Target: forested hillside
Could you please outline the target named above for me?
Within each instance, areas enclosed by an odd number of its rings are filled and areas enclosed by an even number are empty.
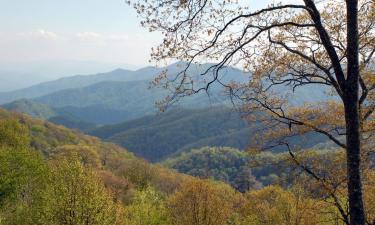
[[[226,176],[231,180],[235,174],[239,190],[246,192],[242,194],[225,184],[180,174],[143,161],[124,149],[109,143],[104,143],[95,138],[43,121],[33,119],[27,116],[0,110],[0,190],[0,224],[8,225],[53,224],[62,224],[121,225],[157,224],[164,225],[191,225],[198,217],[203,222],[197,224],[220,225],[234,224],[241,225],[253,224],[260,225],[267,221],[271,224],[287,224],[297,220],[299,224],[340,224],[341,220],[337,215],[337,209],[324,197],[325,193],[316,193],[315,182],[305,176],[296,176],[289,173],[294,179],[283,188],[275,184],[282,184],[290,176],[279,176],[271,182],[274,186],[261,187],[248,169],[235,170],[237,165],[244,165],[245,153],[230,148],[194,150],[166,163],[173,167],[204,178],[211,177],[221,179]],[[256,162],[270,163],[268,169],[285,168],[276,166],[281,160],[283,165],[292,165],[281,155],[276,157],[263,155]],[[331,162],[341,157],[339,152],[328,154],[308,154],[306,160],[311,161],[326,159],[326,166],[335,166]],[[368,218],[374,218],[372,195],[375,185],[365,185],[367,191],[366,200]],[[210,167],[204,168],[199,162],[209,163],[217,168]],[[260,171],[254,170],[254,175]],[[193,167],[198,168],[194,173]],[[282,217],[287,213],[289,217]],[[337,169],[334,175],[338,176]]]
[[[74,224],[80,224],[87,220],[92,221],[88,224],[128,224],[123,206],[128,205],[130,210],[138,210],[130,203],[135,199],[145,196],[151,199],[157,196],[161,197],[168,193],[172,193],[184,182],[195,179],[188,176],[176,173],[148,163],[141,159],[135,157],[124,149],[109,143],[104,143],[95,138],[44,121],[36,120],[24,115],[11,113],[0,109],[0,171],[2,175],[0,179],[0,224],[62,224],[68,221]],[[151,202],[142,202],[138,204],[154,204]],[[76,202],[70,202],[70,198],[76,198]],[[62,204],[67,204],[65,209]],[[77,214],[72,217],[71,213]]]
[[[25,99],[21,99],[13,102],[2,105],[2,107],[8,110],[12,111],[26,114],[32,116],[32,117],[49,121],[55,124],[62,125],[69,128],[74,128],[83,131],[89,130],[94,128],[98,125],[91,123],[87,122],[84,120],[77,117],[66,111],[49,106],[45,104],[39,103],[31,100]]]
[[[208,146],[214,146],[231,147],[243,150],[251,146],[251,142],[255,131],[260,125],[256,123],[248,123],[242,119],[239,112],[227,107],[211,107],[200,109],[181,109],[172,110],[153,116],[148,116],[138,119],[114,125],[109,125],[90,130],[89,134],[99,137],[107,141],[115,143],[129,149],[137,155],[152,161],[159,161],[187,150]],[[292,144],[300,146],[304,148],[308,148],[327,140],[325,137],[317,134],[306,134],[305,136],[293,137],[288,138]],[[282,148],[275,148],[275,151],[282,151]]]
[[[234,148],[224,147],[204,147],[197,149],[193,149],[168,158],[160,163],[165,167],[177,170],[179,172],[197,177],[206,178],[210,178],[224,182],[230,185],[237,190],[243,192],[255,189],[259,189],[268,185],[277,184],[287,187],[295,181],[292,174],[301,172],[300,169],[291,163],[289,157],[288,153],[275,153],[267,151],[256,154],[251,154]],[[333,154],[337,154],[338,149],[325,150],[312,148],[303,150],[307,154],[321,156]]]
[[[121,145],[133,150],[135,154],[143,157],[152,161],[158,161],[181,151],[189,149],[193,147],[212,146],[231,146],[244,149],[248,143],[251,133],[246,122],[242,120],[237,112],[225,107],[212,107],[214,108],[196,109],[197,110],[179,109],[173,110],[154,116],[150,116],[116,125],[101,127],[90,132],[90,134]]]
[[[211,178],[225,182],[240,191],[245,192],[251,189],[260,189],[262,185],[257,179],[262,176],[255,177],[250,166],[250,159],[249,155],[240,150],[226,147],[210,147],[204,147],[200,149],[193,149],[190,151],[181,153],[180,155],[168,159],[162,162],[164,166],[175,169],[182,173],[203,178]],[[261,175],[265,177],[266,173]]]

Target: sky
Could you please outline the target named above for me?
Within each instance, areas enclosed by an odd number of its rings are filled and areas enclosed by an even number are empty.
[[[150,47],[157,44],[160,39],[159,35],[149,33],[139,26],[139,21],[134,11],[122,0],[0,0],[0,61],[5,62],[51,61],[64,60],[97,61],[111,63],[122,63],[138,65],[146,65]]]
[[[161,39],[161,35],[157,33],[149,33],[146,29],[141,27],[135,11],[122,0],[0,0],[0,70],[2,65],[16,65],[22,63],[43,63],[65,61],[73,61],[96,62],[111,65],[123,65],[131,67],[139,67],[148,65],[149,56],[151,47],[157,45]],[[255,10],[272,0],[246,0]]]

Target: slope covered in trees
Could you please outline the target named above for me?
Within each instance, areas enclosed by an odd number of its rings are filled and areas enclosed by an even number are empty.
[[[48,105],[37,102],[32,100],[25,99],[21,99],[13,102],[2,105],[2,107],[8,110],[12,111],[26,114],[38,119],[47,120],[55,124],[62,125],[69,128],[74,128],[79,130],[84,131],[94,128],[96,125],[92,123],[87,122],[75,116],[71,113],[67,111],[62,109],[58,109]]]
[[[287,224],[311,225],[319,223],[325,225],[340,224],[341,220],[331,198],[317,191],[315,182],[302,174],[298,176],[292,175],[295,179],[283,188],[276,185],[254,190],[254,186],[242,190],[243,194],[236,191],[226,184],[205,179],[199,179],[167,170],[139,159],[124,149],[109,143],[104,143],[93,137],[23,115],[0,110],[0,196],[0,224],[28,225],[33,224],[68,224],[113,225],[117,224],[136,225],[142,224],[185,225],[195,224],[208,225]],[[203,149],[203,151],[193,151],[181,157],[181,162],[190,157],[197,161],[208,152],[214,163],[226,162],[222,168],[227,174],[233,174],[230,168],[231,164],[242,160],[244,153],[234,149]],[[324,159],[326,167],[335,166],[334,160],[340,160],[340,152],[329,154],[308,154],[306,160],[312,163]],[[373,196],[375,185],[368,182],[365,187],[366,191],[367,218],[372,221],[375,217]],[[263,155],[255,161],[273,165],[281,159],[287,164],[286,158]],[[342,169],[331,168],[336,178]],[[374,177],[373,170],[365,176]],[[216,171],[206,170],[217,176]],[[341,201],[346,201],[344,194]],[[174,160],[176,166],[179,160]],[[326,174],[328,179],[332,174]]]
[[[30,100],[26,99],[18,99],[20,100],[13,101],[13,102],[2,105],[2,107],[8,110],[17,112],[27,114],[35,118],[44,119],[48,119],[57,115],[58,114],[55,109],[47,105]]]
[[[247,126],[245,121],[241,119],[238,113],[228,108],[215,107],[197,110],[179,109],[170,111],[154,116],[150,116],[116,125],[110,126],[105,126],[92,131],[90,134],[100,137],[107,141],[113,142],[132,150],[136,154],[152,161],[157,161],[167,157],[177,152],[190,149],[191,147],[212,146],[231,146],[243,149],[246,147],[250,131]]]
[[[102,168],[109,167],[108,170],[115,169],[119,169],[115,165],[120,163],[127,164],[139,165],[140,170],[148,170],[148,167],[152,168],[157,171],[158,169],[150,164],[141,159],[136,157],[125,149],[110,143],[101,142],[99,139],[89,136],[77,131],[68,129],[62,126],[55,125],[47,121],[37,120],[25,115],[13,113],[0,109],[0,119],[2,123],[1,128],[5,130],[1,132],[5,141],[8,137],[17,138],[19,135],[22,141],[21,145],[30,148],[39,152],[47,159],[53,158],[62,154],[78,154],[85,158],[93,164]],[[19,144],[18,138],[14,140],[14,145]],[[7,145],[14,146],[11,139]]]
[[[164,166],[176,170],[179,172],[197,177],[205,178],[209,178],[227,183],[240,192],[245,192],[254,189],[259,189],[263,186],[278,184],[287,187],[294,182],[292,174],[298,172],[298,168],[291,164],[288,159],[288,153],[282,153],[262,152],[254,155],[234,148],[224,147],[203,147],[198,149],[193,149],[189,151],[183,152],[176,156],[166,159],[160,163]],[[312,148],[303,151],[311,155],[327,155],[336,153],[337,149],[325,150]]]
[[[250,157],[242,151],[235,149],[226,147],[218,148],[214,148],[204,147],[200,149],[194,149],[190,151],[181,153],[179,156],[166,159],[162,164],[167,167],[175,169],[179,172],[202,178],[211,178],[225,182],[229,184],[233,187],[242,192],[245,192],[251,189],[258,189],[262,186],[260,182],[257,181],[250,168]]]
[[[20,114],[11,113],[1,109],[0,114],[0,171],[2,175],[0,179],[0,224],[62,224],[66,222],[73,224],[124,224],[125,217],[120,219],[123,214],[123,204],[128,204],[132,201],[135,191],[148,187],[159,193],[172,193],[183,182],[192,178],[147,163],[141,159],[135,157],[124,149],[112,144],[101,142],[97,139],[69,129],[44,121],[32,119],[31,117]],[[74,202],[69,201],[74,198]]]
[[[115,143],[129,149],[137,155],[152,161],[159,161],[166,158],[191,149],[207,146],[216,146],[233,147],[244,151],[249,145],[257,123],[247,124],[241,117],[240,113],[229,108],[225,107],[210,107],[212,108],[194,109],[181,109],[172,110],[153,116],[147,116],[134,120],[119,124],[100,127],[89,132],[89,134],[99,137],[107,141]],[[316,144],[326,140],[323,136],[307,134],[304,138],[298,137],[290,137],[292,143],[308,148]]]

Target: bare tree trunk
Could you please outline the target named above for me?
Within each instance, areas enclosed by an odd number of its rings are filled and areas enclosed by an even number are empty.
[[[365,223],[364,208],[363,203],[362,184],[360,168],[361,159],[360,158],[360,142],[359,121],[358,102],[348,97],[346,98],[345,111],[346,116],[347,140],[347,166],[348,188],[349,202],[350,224],[353,225],[364,225]]]
[[[358,55],[359,47],[358,20],[358,0],[347,0],[347,41],[348,66],[347,69],[347,78],[344,93],[344,99],[345,113],[347,136],[346,134],[347,148],[347,166],[348,188],[350,222],[351,225],[365,225],[365,217],[363,199],[361,173],[360,169],[361,159],[360,153],[361,149],[360,130],[359,98],[359,53]]]

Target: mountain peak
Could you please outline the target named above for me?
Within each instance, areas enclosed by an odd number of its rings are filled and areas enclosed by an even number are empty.
[[[129,71],[131,70],[127,70],[122,68],[118,68],[109,72],[110,73],[124,73]]]

